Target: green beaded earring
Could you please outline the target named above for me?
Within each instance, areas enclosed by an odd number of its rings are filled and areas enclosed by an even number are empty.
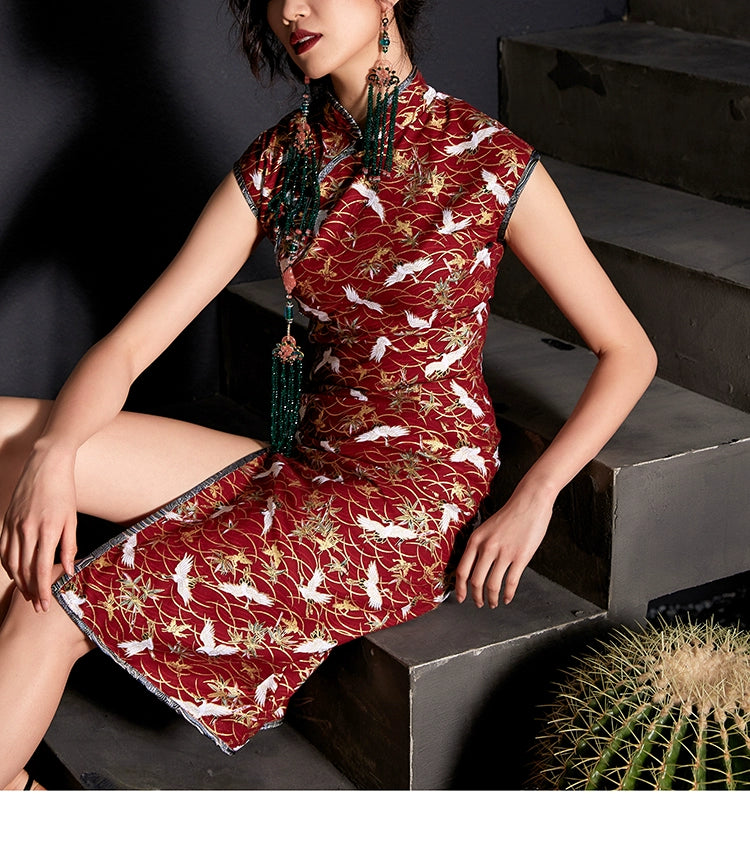
[[[398,95],[398,87],[400,80],[394,69],[387,65],[385,58],[390,45],[388,31],[389,17],[383,17],[381,34],[378,42],[379,48],[378,60],[368,75],[367,115],[364,136],[364,155],[363,160],[365,173],[372,177],[376,177],[392,168],[393,149]]]

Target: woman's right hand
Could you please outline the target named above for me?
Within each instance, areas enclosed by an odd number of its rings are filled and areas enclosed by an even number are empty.
[[[67,451],[56,450],[38,442],[20,477],[6,513],[0,537],[0,561],[24,598],[32,603],[37,612],[48,611],[52,598],[51,587],[56,576],[55,555],[59,545],[61,563],[66,573],[72,573],[76,554],[76,525],[77,517],[74,475],[75,455]]]

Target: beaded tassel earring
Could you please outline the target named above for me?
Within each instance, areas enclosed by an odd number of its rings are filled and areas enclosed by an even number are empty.
[[[311,97],[310,78],[306,76],[301,108],[294,120],[294,136],[284,158],[283,175],[280,189],[269,202],[269,209],[277,218],[277,254],[286,294],[285,312],[286,334],[274,348],[272,354],[271,448],[274,452],[287,455],[291,452],[299,416],[303,360],[303,352],[290,332],[294,314],[292,293],[296,283],[293,271],[293,263],[312,237],[320,208],[319,170],[314,137],[308,121]]]
[[[364,137],[364,170],[370,177],[377,177],[382,173],[391,169],[399,84],[400,80],[394,69],[387,65],[385,58],[390,45],[388,30],[389,18],[384,16],[381,22],[382,28],[379,40],[379,54],[376,64],[368,74],[367,116]]]

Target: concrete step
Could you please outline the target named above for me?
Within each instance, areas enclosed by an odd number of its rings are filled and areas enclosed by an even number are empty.
[[[750,569],[750,547],[747,530],[750,505],[750,415],[661,379],[656,379],[621,429],[597,457],[560,495],[549,532],[532,565],[538,572],[608,611],[615,621],[643,620],[651,599]],[[569,415],[596,362],[588,350],[557,340],[546,333],[493,315],[488,330],[484,369],[504,439],[500,449],[504,468],[498,473],[493,496],[498,507]],[[278,337],[282,291],[278,280],[231,286],[225,297],[226,368],[232,370],[228,395],[241,402],[269,376],[269,355],[254,331],[251,345],[243,334],[242,321],[265,322]],[[233,393],[232,382],[243,385]]]
[[[35,776],[52,789],[115,790],[332,790],[352,789],[353,785],[314,746],[288,724],[261,732],[239,751],[229,756],[100,652],[94,652],[78,662],[51,727],[33,761]]]
[[[679,28],[690,31],[741,39],[750,40],[750,16],[746,0],[680,0],[629,0],[629,18],[634,21],[653,22],[662,26]]]
[[[636,22],[617,22],[597,26],[508,38],[502,41],[503,115],[509,126],[545,153],[572,163],[608,170],[715,199],[750,204],[750,172],[743,169],[750,161],[750,42],[698,34]]]
[[[530,746],[536,731],[536,709],[547,700],[549,683],[583,645],[602,633],[607,624],[605,612],[528,569],[511,605],[493,610],[447,600],[438,609],[413,621],[383,630],[337,648],[296,695],[286,718],[362,789],[518,789],[524,786]]]
[[[587,242],[652,339],[659,356],[659,375],[667,380],[745,411],[750,411],[750,211],[634,179],[545,158],[543,162],[561,190]],[[499,272],[492,310],[507,318],[544,330],[562,339],[581,344],[577,334],[524,267],[508,252]]]

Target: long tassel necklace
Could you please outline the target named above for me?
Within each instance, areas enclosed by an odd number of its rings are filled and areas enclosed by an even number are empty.
[[[278,229],[277,253],[286,295],[285,310],[286,334],[274,348],[272,354],[271,448],[274,453],[289,455],[293,448],[300,410],[303,361],[303,353],[291,333],[294,311],[292,296],[296,281],[292,268],[296,258],[313,237],[320,209],[319,167],[315,140],[309,122],[311,97],[310,80],[306,75],[301,108],[295,119],[294,137],[284,159],[283,178],[280,189],[269,201],[269,210],[276,217]],[[399,76],[384,60],[390,45],[388,31],[389,19],[385,16],[381,22],[378,59],[368,75],[367,112],[364,136],[363,170],[366,175],[375,180],[392,168],[398,96]]]
[[[290,332],[295,310],[291,295],[297,283],[293,272],[293,262],[312,237],[320,208],[319,170],[314,137],[308,120],[311,100],[309,77],[305,77],[305,88],[300,112],[296,116],[294,137],[285,157],[284,175],[280,190],[269,202],[269,209],[278,219],[278,232],[277,251],[286,297],[285,308],[286,334],[272,351],[271,449],[275,453],[289,455],[292,450],[300,411],[303,359],[303,352]]]

